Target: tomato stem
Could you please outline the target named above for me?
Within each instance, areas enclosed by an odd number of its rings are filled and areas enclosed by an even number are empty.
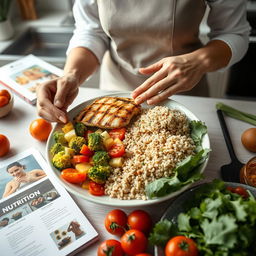
[[[107,249],[102,251],[104,252],[106,256],[112,256],[115,248],[114,246],[107,246]]]
[[[182,240],[179,244],[179,246],[182,250],[187,252],[189,250],[189,246],[187,242],[183,240],[183,242]]]

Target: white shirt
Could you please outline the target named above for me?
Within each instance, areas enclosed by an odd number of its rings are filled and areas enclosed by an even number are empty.
[[[207,23],[210,29],[208,36],[211,41],[216,39],[224,41],[230,48],[232,52],[232,56],[227,68],[240,60],[246,52],[248,48],[250,29],[249,23],[247,22],[246,15],[246,8],[247,0],[205,0],[210,9],[209,14],[207,19]],[[67,50],[67,55],[74,47],[84,47],[90,49],[96,56],[101,63],[105,51],[109,49],[109,39],[102,28],[99,19],[97,1],[95,0],[76,0],[73,8],[73,12],[75,20],[75,29]]]

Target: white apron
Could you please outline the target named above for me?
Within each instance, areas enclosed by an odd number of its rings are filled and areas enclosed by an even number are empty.
[[[199,39],[199,27],[205,11],[206,6],[204,0],[97,0],[98,4],[100,21],[103,29],[110,39],[110,49],[105,55],[102,62],[100,76],[100,88],[106,90],[119,90],[132,91],[145,81],[148,77],[139,73],[138,69],[150,65],[167,56],[173,56],[190,52],[201,47],[201,43]],[[208,86],[204,77],[201,82],[187,94],[203,96],[208,96]]]

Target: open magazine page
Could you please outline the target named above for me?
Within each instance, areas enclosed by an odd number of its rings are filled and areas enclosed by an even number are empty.
[[[39,152],[34,149],[30,149],[24,152],[6,160],[0,163],[0,245],[2,256],[33,256],[66,255],[73,254],[84,248],[97,239],[98,235],[96,231],[64,188],[56,182],[49,171],[48,166]]]
[[[10,63],[0,68],[0,82],[11,89],[27,101],[32,104],[36,104],[36,87],[40,84],[47,81],[55,78],[63,74],[62,70],[52,65],[33,55],[29,55],[16,61]]]

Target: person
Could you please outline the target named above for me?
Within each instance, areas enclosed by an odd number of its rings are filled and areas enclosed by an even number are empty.
[[[13,162],[7,166],[6,170],[12,177],[13,175],[13,179],[6,184],[4,192],[2,198],[4,198],[8,196],[22,188],[46,176],[45,172],[43,170],[37,169],[32,170],[28,172],[25,172],[26,167],[18,162]]]
[[[250,31],[250,26],[246,19],[246,0],[184,0],[180,1],[174,0],[129,0],[125,1],[115,0],[77,0],[73,7],[75,22],[75,29],[67,50],[67,57],[63,76],[40,85],[37,91],[37,108],[39,116],[49,121],[66,123],[68,120],[66,110],[78,94],[78,87],[96,71],[100,65],[100,89],[132,91],[131,95],[137,104],[144,102],[151,105],[156,104],[175,94],[185,92],[192,95],[208,95],[208,91],[205,74],[217,70],[224,70],[240,60],[247,51]],[[200,24],[205,14],[209,9],[207,22],[210,29],[208,41],[204,46],[199,39]]]
[[[70,232],[71,230],[74,234],[76,238],[76,240],[78,239],[85,234],[83,230],[80,229],[80,224],[76,221],[71,221],[71,222],[68,227],[67,231]]]

